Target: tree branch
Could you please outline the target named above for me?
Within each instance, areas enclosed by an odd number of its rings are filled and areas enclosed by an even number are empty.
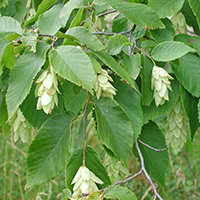
[[[139,142],[145,146],[155,151],[157,151],[157,152],[166,150],[166,148],[161,149],[157,149],[153,147],[152,147],[149,145],[143,142],[139,139],[138,140]]]
[[[97,16],[97,17],[101,17],[105,15],[110,14],[116,12],[116,10],[112,10],[110,11],[106,11],[108,12],[101,13],[98,15]]]
[[[155,200],[156,200],[157,196],[160,200],[163,200],[161,196],[157,193],[157,191],[156,187],[151,178],[146,170],[144,162],[144,159],[140,149],[137,141],[136,140],[135,145],[137,150],[141,161],[141,166],[142,170],[144,173],[146,177],[150,183],[154,191],[155,196],[154,199]]]

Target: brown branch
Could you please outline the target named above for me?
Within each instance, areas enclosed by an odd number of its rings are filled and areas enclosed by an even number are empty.
[[[91,17],[87,8],[86,10],[89,20],[96,32],[100,32],[99,31],[95,25],[92,21]]]
[[[140,149],[137,141],[136,140],[135,145],[137,150],[140,158],[142,171],[143,171],[146,177],[150,183],[154,191],[155,196],[154,199],[158,198],[157,197],[161,200],[163,200],[161,196],[157,193],[157,191],[156,187],[151,178],[146,170],[144,162],[144,159]]]
[[[90,94],[88,91],[88,97],[85,107],[83,114],[83,134],[84,132],[83,141],[83,166],[85,166],[85,151],[86,141],[85,143],[86,139],[86,113],[87,109],[90,99]]]
[[[128,39],[131,44],[131,38],[132,34],[136,27],[135,23],[130,30],[130,32],[128,34]],[[129,54],[130,57],[131,53],[131,46],[132,45],[128,46]]]

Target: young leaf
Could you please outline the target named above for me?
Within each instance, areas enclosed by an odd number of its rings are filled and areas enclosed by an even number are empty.
[[[196,132],[200,124],[198,120],[198,98],[194,97],[189,93],[182,87],[181,88],[181,96],[184,108],[186,113],[189,120],[190,129],[191,133],[191,139],[193,139]]]
[[[14,51],[14,45],[12,41],[11,43],[10,43],[5,47],[2,57],[1,61],[0,66],[4,64],[4,66],[5,64],[7,68],[12,69],[13,65],[14,66],[16,62]]]
[[[122,35],[117,34],[115,35],[110,37],[108,41],[108,50],[109,54],[114,55],[119,54],[121,51],[123,47],[123,46],[127,45],[131,45],[127,37],[126,37]]]
[[[168,17],[178,12],[181,8],[183,6],[184,0],[161,0],[163,1],[157,0],[149,0],[149,6],[153,8],[161,19],[162,18]]]
[[[21,104],[28,94],[29,92],[34,78],[44,63],[46,58],[46,53],[49,47],[46,43],[40,41],[37,45],[37,49],[36,53],[30,52],[31,51],[26,51],[17,61],[16,65],[13,67],[11,72],[8,90],[6,97],[6,101],[8,110],[8,115],[10,118],[15,111],[16,111],[17,107]]]
[[[95,149],[90,146],[87,146],[85,150],[85,166],[91,171],[101,180],[105,183],[100,185],[99,184],[99,188],[104,188],[111,184],[107,173],[106,170],[102,164],[102,162],[99,155],[98,154]],[[67,188],[71,189],[72,191],[73,185],[72,186],[71,183],[80,166],[82,166],[83,162],[83,150],[81,149],[79,149],[74,152],[73,153],[69,159],[69,160],[66,167],[66,184]]]
[[[131,151],[131,150],[133,143],[133,132],[130,119],[124,111],[117,103],[117,102],[109,98],[101,98],[100,100],[94,99],[93,98],[93,102],[95,106],[95,112],[97,120],[97,128],[99,136],[101,140],[106,146],[108,148],[112,150],[117,158],[123,162],[126,163],[129,158]]]
[[[54,116],[45,122],[38,132],[34,139],[31,143],[28,150],[27,165],[28,172],[27,183],[26,188],[28,188],[38,184],[44,183],[56,177],[64,169],[66,161],[67,155],[69,155],[70,135],[70,126],[71,122],[74,117],[74,113],[62,113]]]
[[[124,60],[123,58],[122,63],[124,67],[129,74],[132,79],[136,80],[136,79],[138,76],[140,72],[141,66],[141,57],[139,53],[135,54],[133,54],[129,56],[125,54],[124,56]]]
[[[119,32],[126,31],[128,28],[128,20],[124,15],[120,14],[119,17],[113,19],[112,24],[112,32],[117,33],[121,33]]]
[[[179,65],[176,65],[178,64],[172,62],[172,68],[174,73],[177,78],[188,92],[190,92],[193,96],[197,95],[198,97],[200,94],[200,87],[199,89],[200,81],[200,59],[194,55],[192,54],[187,54],[179,59]]]
[[[117,186],[111,186],[105,189],[104,193],[104,197],[110,199],[117,198],[119,200],[137,200],[137,198],[134,193],[129,190],[129,189],[125,187],[119,186],[115,185]]]
[[[167,170],[169,166],[169,160],[166,143],[165,144],[165,139],[162,133],[154,122],[150,122],[142,127],[142,133],[139,139],[144,143],[156,149],[162,149],[166,148],[166,150],[162,151],[156,151],[152,149],[139,142],[139,147],[142,153],[144,160],[145,167],[150,176],[156,181],[163,186],[165,186],[165,175]],[[138,156],[137,153],[136,156]]]
[[[65,34],[69,35],[73,37],[80,42],[85,45],[86,45],[92,49],[96,51],[99,51],[105,49],[104,45],[99,41],[97,37],[93,36],[90,31],[83,27],[74,27],[72,28],[67,30],[67,32]]]
[[[150,7],[144,4],[134,3],[130,3],[124,2],[117,0],[110,0],[106,2],[109,4],[124,15],[125,16],[131,21],[138,26],[146,27],[146,24],[150,29],[163,28],[165,27],[163,23],[159,20],[159,18],[154,10]]]
[[[35,16],[26,22],[25,25],[26,26],[30,24],[35,22],[41,14],[48,10],[57,0],[43,0],[39,5],[36,12]]]
[[[143,112],[141,106],[141,102],[140,95],[133,90],[130,86],[118,80],[116,86],[117,90],[117,94],[115,97],[116,100],[119,104],[122,107],[129,117],[131,121],[132,126],[134,133],[134,141],[136,140],[141,132],[141,128],[143,124]]]
[[[46,34],[53,35],[62,27],[64,27],[67,21],[67,18],[65,17],[60,18],[60,13],[63,6],[64,5],[60,4],[58,5],[54,5],[51,9],[40,15],[38,22],[38,28],[41,34]]]
[[[20,36],[23,32],[23,31],[19,22],[16,20],[10,17],[4,16],[2,17],[0,17],[0,32],[14,33],[18,33]]]
[[[31,50],[34,54],[36,51],[37,39],[38,35],[35,31],[31,30],[27,32],[23,35],[23,36],[21,40],[23,44],[23,45],[27,46],[31,46],[30,52]]]
[[[71,110],[77,113],[78,114],[85,104],[87,100],[87,92],[86,90],[82,91],[81,92],[81,88],[77,88],[79,89],[79,93],[77,94],[76,95],[72,87],[78,87],[70,82],[66,81],[67,82],[63,82],[62,89],[63,87],[63,96],[65,107],[67,110]]]
[[[147,122],[149,120],[154,120],[159,117],[166,114],[175,104],[179,97],[179,85],[177,81],[173,81],[172,79],[171,84],[172,90],[173,91],[169,90],[169,101],[166,101],[164,104],[157,107],[155,104],[155,101],[152,102],[150,106],[143,106],[144,118],[144,122]]]
[[[138,92],[138,90],[137,90],[135,85],[133,81],[130,77],[130,76],[126,70],[120,66],[112,56],[111,57],[107,51],[97,51],[99,52],[94,52],[95,55],[100,59],[110,68],[123,79],[129,84]]]
[[[200,29],[200,4],[199,0],[188,0],[190,5],[190,7],[191,7],[193,12],[196,17],[199,27]]]
[[[156,46],[154,48],[151,53],[152,58],[156,60],[157,61],[163,61],[161,62],[167,61],[171,61],[181,57],[189,52],[194,52],[196,51],[192,48],[188,46],[181,42],[173,41],[167,41],[160,43]]]
[[[91,93],[93,94],[93,93],[92,89],[94,84],[95,78],[95,73],[93,69],[93,67],[89,58],[85,52],[79,49],[74,46],[60,46],[55,50],[50,51],[49,55],[50,61],[56,73],[57,73],[64,78],[74,83],[79,86],[81,86],[86,89]]]

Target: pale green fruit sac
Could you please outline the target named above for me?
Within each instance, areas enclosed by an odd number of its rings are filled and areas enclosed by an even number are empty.
[[[157,107],[164,104],[166,100],[169,100],[168,93],[168,89],[172,90],[170,84],[171,84],[169,80],[169,79],[173,79],[163,68],[156,66],[154,66],[152,72],[151,89],[155,91],[154,92],[155,103]]]
[[[101,184],[103,184],[103,181],[102,181],[92,172],[85,166],[81,166],[78,170],[71,183],[72,184],[74,184],[73,189],[73,193],[72,197],[75,198],[79,196],[79,195],[83,193],[87,193],[98,190],[96,183]]]
[[[31,126],[25,118],[23,114],[22,113],[19,108],[18,108],[15,114],[13,114],[13,115],[9,120],[9,124],[13,126],[12,127],[14,132],[14,141],[16,142],[19,138],[20,137],[22,141],[22,142],[26,142],[30,139],[32,131],[32,127]]]
[[[175,150],[179,151],[183,148],[184,144],[187,140],[186,121],[186,116],[183,109],[180,98],[179,99],[175,105],[167,114],[167,129],[165,137],[168,145],[171,145],[171,147],[177,149]]]
[[[113,81],[113,80],[108,74],[106,70],[101,69],[100,73],[96,75],[96,77],[94,85],[94,91],[95,89],[97,99],[98,99],[102,96],[106,97],[113,98],[113,95],[116,95],[116,90],[109,81]]]
[[[37,97],[39,97],[37,103],[37,110],[43,109],[43,110],[46,114],[50,114],[51,113],[53,109],[55,104],[58,106],[58,101],[57,92],[60,93],[57,86],[58,84],[57,77],[51,66],[50,66],[48,70],[43,71],[43,72],[36,81],[37,86],[36,84],[35,95]]]

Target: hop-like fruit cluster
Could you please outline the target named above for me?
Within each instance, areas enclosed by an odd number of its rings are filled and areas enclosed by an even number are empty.
[[[169,100],[168,93],[168,89],[172,90],[171,87],[169,79],[173,79],[163,68],[156,66],[154,66],[152,72],[151,89],[154,90],[154,94],[155,102],[156,106],[163,105],[167,99],[168,100]]]
[[[171,22],[172,21],[175,32],[175,34],[183,34],[187,32],[187,26],[186,21],[184,15],[180,12],[176,14],[171,18]]]
[[[14,141],[16,142],[18,139],[20,135],[22,142],[26,142],[28,141],[30,137],[32,132],[32,128],[31,126],[25,118],[23,114],[22,113],[19,108],[18,109],[9,120],[9,124],[13,126],[12,127],[14,132]]]
[[[100,96],[113,98],[113,95],[116,95],[116,90],[109,81],[113,82],[113,79],[109,76],[107,71],[102,69],[101,68],[100,74],[99,72],[96,76],[96,78],[94,86],[94,91],[95,89],[97,99],[101,98],[100,97]]]
[[[73,193],[72,197],[75,198],[79,197],[80,194],[85,193],[89,193],[98,190],[96,183],[101,184],[103,184],[103,181],[102,181],[93,173],[86,167],[85,166],[81,166],[77,172],[74,178],[73,179],[71,184],[74,184],[73,189]]]
[[[44,71],[43,72],[36,81],[37,85],[36,84],[35,95],[37,97],[39,97],[37,103],[37,110],[43,109],[46,114],[50,114],[52,111],[54,107],[54,105],[55,103],[58,107],[58,99],[57,92],[59,93],[58,87],[57,86],[58,84],[57,77],[51,66],[46,70]]]
[[[167,131],[165,136],[167,144],[169,145],[169,143],[174,150],[175,147],[177,151],[180,151],[183,147],[187,139],[186,120],[186,116],[183,109],[182,104],[180,98],[175,105],[167,114]]]
[[[123,163],[115,159],[112,160],[111,158],[106,155],[105,159],[105,163],[108,174],[112,183],[114,183],[124,179],[124,177],[128,175],[129,174],[129,170],[125,167]]]

